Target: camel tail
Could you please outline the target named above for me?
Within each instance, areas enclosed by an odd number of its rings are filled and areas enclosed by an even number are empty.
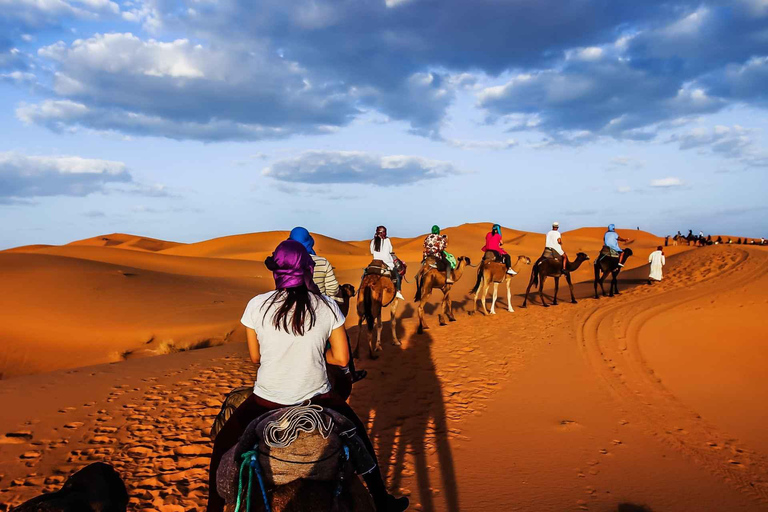
[[[478,270],[477,278],[476,282],[474,286],[470,292],[470,294],[475,294],[478,290],[480,286],[482,279],[482,270],[483,272],[482,265]]]
[[[539,278],[538,268],[535,264],[532,270],[532,281],[534,286],[538,286]]]
[[[373,304],[372,291],[371,287],[366,287],[364,291],[364,314],[367,324],[368,330],[372,331],[374,327],[374,319],[372,310]]]

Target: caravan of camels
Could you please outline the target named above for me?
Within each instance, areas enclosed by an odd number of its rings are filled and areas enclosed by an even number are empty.
[[[434,225],[426,237],[391,238],[382,225],[368,241],[342,242],[295,227],[292,231],[241,235],[192,244],[176,244],[122,235],[108,235],[67,245],[21,248],[1,254],[7,268],[21,268],[5,277],[15,299],[4,310],[24,321],[23,304],[33,304],[36,289],[64,304],[53,284],[60,279],[72,305],[70,318],[100,306],[90,301],[92,289],[106,296],[103,302],[138,317],[139,305],[148,304],[137,343],[113,330],[104,360],[86,360],[101,347],[84,317],[78,322],[56,319],[62,340],[85,338],[88,350],[77,352],[79,344],[65,340],[67,350],[56,354],[56,345],[31,353],[0,371],[25,369],[29,376],[2,380],[11,395],[39,380],[28,401],[9,408],[1,447],[24,467],[0,466],[0,495],[19,511],[129,510],[285,511],[472,510],[484,487],[467,475],[485,475],[500,487],[510,463],[493,455],[496,451],[527,460],[519,439],[558,444],[557,456],[580,457],[588,440],[568,448],[569,439],[593,436],[595,422],[616,413],[611,400],[591,400],[602,388],[590,389],[579,361],[595,366],[612,386],[626,385],[613,368],[633,354],[638,342],[603,331],[623,324],[625,308],[634,307],[644,316],[665,293],[685,305],[690,282],[718,284],[710,276],[742,266],[750,271],[739,278],[745,284],[765,260],[757,247],[747,261],[737,247],[669,247],[674,269],[659,285],[636,288],[636,284],[661,282],[665,263],[664,239],[638,230],[587,228],[561,233],[557,222],[544,236],[482,223],[444,229]],[[519,355],[533,343],[552,347],[521,383],[524,389],[505,393],[490,418],[505,418],[510,407],[534,429],[511,436],[512,448],[495,449],[508,438],[507,426],[470,423]],[[616,440],[578,468],[577,479],[599,479],[597,463],[624,449],[640,450],[636,457],[653,448],[619,429],[632,420],[643,430],[655,428],[646,417],[622,414],[599,435]],[[662,412],[697,443],[691,454],[714,468],[724,455],[730,472],[741,455],[700,449],[710,443],[729,447],[730,439],[692,423],[692,416],[670,406]],[[205,329],[223,329],[221,340],[206,330],[203,337],[183,339],[191,324],[175,326],[175,333],[141,331],[146,325],[169,325],[170,319],[193,319],[162,308],[164,303],[195,313]],[[36,274],[28,266],[38,261],[58,266],[55,278],[41,279],[33,290],[20,286]],[[560,278],[565,278],[571,304],[553,314],[550,306],[557,306]],[[22,419],[50,402],[52,413],[23,424]],[[466,442],[464,422],[474,428],[472,452],[455,448]],[[514,315],[496,313],[503,305],[511,314],[516,296],[525,310]],[[584,299],[617,296],[620,284],[625,293],[608,304]],[[43,364],[60,365],[62,372],[40,375]],[[102,385],[109,389],[107,402],[101,403],[95,393]],[[665,396],[649,388],[642,391],[661,403]],[[551,398],[568,391],[572,406]],[[122,362],[82,370],[83,363]],[[428,329],[431,314],[443,328]],[[72,290],[85,290],[83,304]],[[241,331],[231,327],[241,314]],[[673,438],[685,435],[666,426]],[[101,314],[115,323],[109,308]],[[133,247],[152,247],[157,255]],[[503,496],[488,509],[511,499]],[[494,466],[486,473],[478,464]],[[67,362],[70,352],[80,360]]]

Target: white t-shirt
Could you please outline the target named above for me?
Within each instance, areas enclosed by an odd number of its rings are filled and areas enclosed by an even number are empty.
[[[384,262],[390,270],[394,268],[394,260],[392,256],[393,248],[390,239],[386,238],[381,240],[380,250],[378,251],[375,250],[375,239],[371,241],[370,247],[370,251],[372,255],[374,260],[380,260]]]
[[[326,344],[333,330],[344,325],[345,318],[335,301],[327,297],[323,296],[329,307],[325,307],[315,295],[311,299],[315,307],[316,319],[314,327],[309,329],[309,315],[305,320],[305,332],[303,336],[297,336],[290,332],[275,328],[272,322],[280,301],[268,309],[267,304],[277,291],[272,291],[255,297],[249,302],[241,320],[242,324],[255,330],[259,341],[261,360],[254,389],[256,395],[269,401],[284,405],[294,405],[319,394],[327,393],[332,389],[326,373],[325,358]],[[291,319],[289,314],[288,324],[290,327]]]
[[[556,230],[552,230],[547,233],[545,246],[554,250],[561,256],[564,252],[558,240],[561,236],[560,232]]]

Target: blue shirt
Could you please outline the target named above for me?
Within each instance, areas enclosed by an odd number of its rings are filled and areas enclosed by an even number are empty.
[[[622,252],[622,249],[619,247],[618,242],[619,235],[613,231],[607,231],[604,236],[604,245],[605,245],[617,252]]]

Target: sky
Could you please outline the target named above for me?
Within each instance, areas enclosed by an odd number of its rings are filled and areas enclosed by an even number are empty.
[[[107,233],[123,232],[183,242],[256,231],[291,229],[295,225],[342,239],[365,239],[382,223],[392,236],[414,236],[438,226],[487,221],[542,233],[556,220],[564,231],[583,226],[639,227],[661,235],[688,230],[756,237],[768,234],[768,118],[768,0],[695,1],[521,0],[135,0],[0,0],[0,249],[35,243],[58,244]]]

